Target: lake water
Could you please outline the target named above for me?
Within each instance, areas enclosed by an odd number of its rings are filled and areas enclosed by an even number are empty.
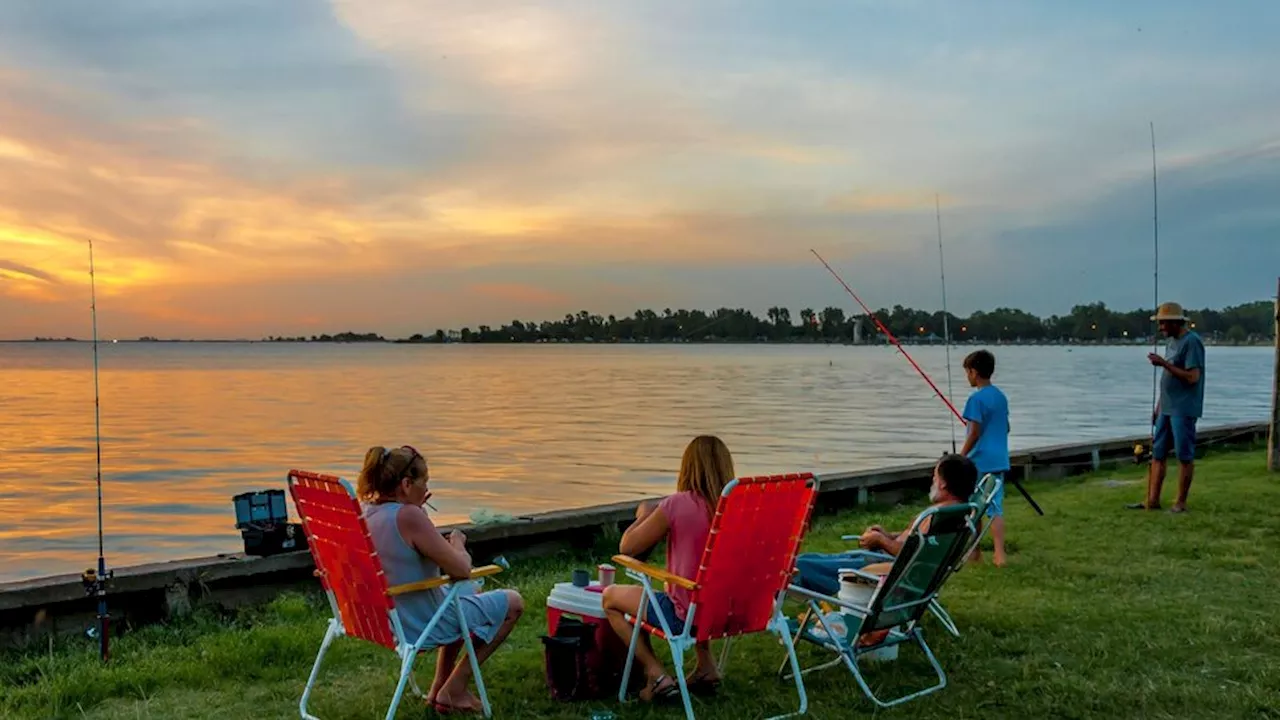
[[[442,522],[466,520],[475,510],[518,514],[617,501],[670,491],[684,444],[696,433],[716,433],[729,443],[739,474],[856,469],[930,460],[950,447],[950,414],[897,352],[887,347],[721,345],[638,346],[530,345],[123,344],[99,347],[106,548],[109,566],[235,551],[241,547],[230,498],[241,491],[283,487],[292,467],[337,473],[353,480],[368,446],[411,444],[424,451],[432,465],[433,500]],[[96,559],[93,386],[90,344],[0,344],[0,580],[83,570]],[[997,382],[1011,398],[1013,448],[1147,432],[1153,378],[1144,347],[997,347]],[[1269,349],[1210,347],[1205,425],[1260,420],[1268,416],[1272,353]],[[946,391],[944,349],[921,346],[911,353]],[[968,393],[957,348],[953,353],[956,404]]]

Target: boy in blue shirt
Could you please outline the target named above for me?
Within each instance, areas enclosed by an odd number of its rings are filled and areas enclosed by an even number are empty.
[[[977,390],[970,395],[964,407],[963,416],[967,423],[967,433],[961,454],[970,458],[976,467],[980,477],[989,473],[1001,477],[1010,470],[1008,439],[1010,429],[1008,401],[1004,393],[991,382],[995,367],[995,356],[987,350],[979,350],[967,356],[963,364],[969,384]],[[987,513],[991,521],[991,534],[994,545],[994,565],[1002,568],[1006,562],[1003,509],[1004,484],[994,497]],[[980,560],[980,552],[975,547],[973,559]]]

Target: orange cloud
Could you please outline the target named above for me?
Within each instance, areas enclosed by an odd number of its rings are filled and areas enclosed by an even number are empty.
[[[502,284],[478,284],[472,285],[468,288],[471,292],[484,297],[500,300],[523,306],[546,306],[565,305],[571,302],[572,298],[568,295],[542,287],[518,283],[504,283]]]
[[[324,170],[232,161],[234,141],[202,122],[182,117],[124,120],[94,110],[104,99],[10,74],[0,76],[0,263],[0,296],[29,311],[41,303],[41,316],[0,313],[0,337],[64,334],[55,323],[77,322],[88,285],[86,239],[95,241],[98,293],[136,334],[161,334],[149,327],[176,328],[175,335],[241,336],[240,328],[269,328],[272,334],[288,334],[300,326],[332,330],[368,326],[362,318],[387,317],[380,303],[416,302],[372,291],[385,278],[472,271],[489,266],[583,266],[591,264],[660,263],[690,266],[737,262],[775,262],[796,256],[789,238],[799,233],[828,242],[845,241],[857,234],[837,225],[812,227],[784,212],[789,202],[764,182],[749,184],[736,162],[823,165],[836,155],[729,128],[697,112],[627,114],[603,100],[565,105],[543,99],[529,105],[530,122],[549,130],[553,143],[485,146],[467,161],[414,174],[379,170]],[[588,274],[563,291],[519,283],[465,280],[469,303],[507,316],[518,305],[558,306],[584,304],[572,294],[592,284]],[[509,52],[463,33],[482,50],[478,77],[505,92],[516,92],[515,61],[487,56]],[[579,96],[596,70],[567,61],[525,80]],[[540,46],[545,33],[569,32],[569,25],[537,22],[511,36],[516,60]],[[346,288],[344,302],[332,305],[321,295],[303,302],[283,289],[331,284]],[[678,172],[680,149],[712,168],[695,181]],[[445,315],[452,296],[443,291],[432,299],[433,323],[453,324]],[[417,321],[408,310],[396,316],[403,324]],[[592,298],[607,297],[607,289],[594,288]]]

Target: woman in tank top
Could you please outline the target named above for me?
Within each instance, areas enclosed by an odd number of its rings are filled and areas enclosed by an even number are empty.
[[[431,494],[428,489],[429,471],[425,458],[413,447],[392,448],[374,447],[368,450],[358,482],[358,494],[362,502],[366,523],[390,586],[441,577],[469,578],[472,570],[471,558],[465,547],[465,535],[454,529],[446,540],[422,507]],[[434,627],[426,644],[439,647],[434,679],[426,700],[439,712],[481,712],[481,703],[468,689],[472,666],[465,658],[458,662],[463,640],[456,610],[449,610]],[[512,589],[477,593],[475,584],[468,582],[458,595],[473,641],[478,663],[483,663],[511,632],[524,609],[522,598]],[[394,601],[409,642],[416,641],[446,596],[444,588],[398,595]]]
[[[734,477],[733,461],[727,446],[717,437],[705,435],[694,438],[684,450],[675,492],[655,505],[643,502],[637,509],[637,519],[624,533],[620,543],[620,554],[634,556],[644,554],[665,538],[667,545],[667,570],[678,576],[695,579],[707,540],[714,512],[724,488]],[[644,590],[639,585],[611,585],[604,590],[603,605],[612,627],[625,643],[630,643],[633,631],[624,614],[636,615]],[[647,634],[641,632],[635,654],[647,677],[647,684],[640,694],[643,701],[680,697],[678,684],[666,674],[666,669],[654,654]],[[690,591],[672,586],[665,592],[656,593],[657,603],[647,604],[645,621],[660,628],[659,615],[663,617],[673,634],[680,634],[689,606]],[[720,674],[707,642],[696,644],[696,667],[686,679],[691,693],[710,694],[719,686]]]

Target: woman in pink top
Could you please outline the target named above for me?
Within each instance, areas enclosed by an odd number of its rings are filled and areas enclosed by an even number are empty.
[[[718,437],[703,435],[695,438],[684,450],[675,492],[657,504],[643,503],[637,508],[637,519],[622,535],[619,553],[633,557],[646,553],[664,539],[668,539],[667,570],[680,577],[694,579],[697,575],[715,509],[725,485],[735,477],[730,451]],[[641,633],[635,655],[647,677],[646,687],[639,694],[646,703],[656,698],[679,698],[679,687],[653,653],[647,634]],[[632,629],[624,615],[636,615],[643,595],[643,588],[636,585],[612,585],[604,591],[603,606],[611,625],[624,642],[630,643]],[[690,590],[668,586],[668,592],[656,592],[658,603],[648,603],[645,620],[652,625],[661,628],[660,615],[674,635],[682,631],[689,604]],[[696,645],[696,667],[686,680],[692,692],[714,692],[721,679],[708,642]]]

